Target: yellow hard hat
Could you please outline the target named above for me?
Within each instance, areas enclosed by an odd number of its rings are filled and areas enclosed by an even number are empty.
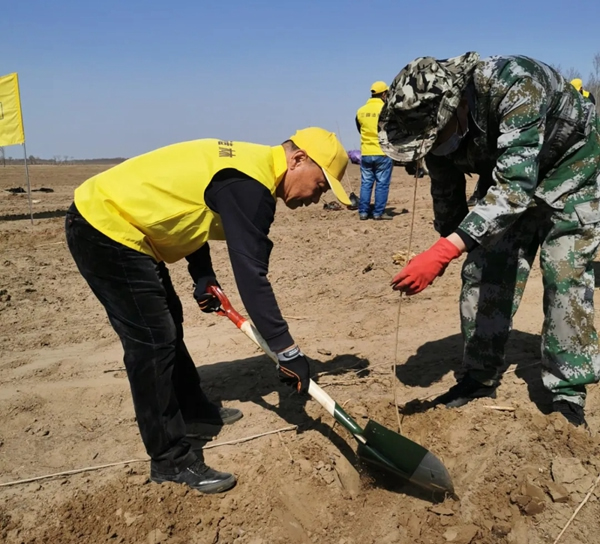
[[[298,130],[290,139],[296,146],[305,151],[312,160],[322,169],[329,184],[336,198],[343,204],[347,206],[352,204],[340,181],[343,177],[348,163],[348,156],[344,148],[334,133],[325,130],[317,127],[310,127],[304,129]]]
[[[388,90],[389,88],[387,84],[383,81],[377,81],[372,84],[372,85],[370,90],[372,95],[377,95],[382,93]]]
[[[578,78],[576,78],[572,80],[571,83],[573,86],[577,91],[581,91],[581,90],[583,86],[582,81],[582,79]]]

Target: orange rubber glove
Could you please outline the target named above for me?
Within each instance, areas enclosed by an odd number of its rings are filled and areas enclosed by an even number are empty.
[[[394,290],[398,290],[404,292],[408,295],[413,295],[422,291],[432,283],[434,279],[443,274],[446,268],[451,261],[461,255],[461,250],[451,242],[445,238],[440,238],[432,247],[411,259],[408,263],[393,279],[391,283]]]

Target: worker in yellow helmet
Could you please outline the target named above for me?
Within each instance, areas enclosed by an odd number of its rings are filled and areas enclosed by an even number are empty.
[[[274,147],[226,140],[204,139],[175,144],[135,157],[87,180],[75,190],[74,201],[66,216],[67,243],[79,270],[103,306],[124,347],[124,361],[131,388],[139,430],[151,461],[151,481],[182,483],[207,494],[224,491],[236,485],[235,475],[212,470],[192,450],[186,436],[198,434],[204,424],[229,424],[243,416],[239,410],[220,407],[209,401],[202,391],[196,367],[183,341],[182,307],[165,265],[185,258],[195,286],[194,295],[204,313],[218,310],[218,301],[206,289],[217,282],[210,255],[208,240],[226,240],[236,282],[245,308],[269,346],[279,357],[279,378],[299,392],[306,392],[310,377],[309,363],[294,341],[283,318],[267,276],[272,243],[268,236],[279,197],[292,210],[318,201],[329,188],[344,205],[351,204],[340,182],[347,166],[348,156],[335,134],[313,127],[298,131],[290,139]]]
[[[576,90],[586,98],[588,98],[593,104],[597,104],[595,98],[592,93],[588,91],[583,89],[583,83],[581,79],[580,78],[576,78],[571,81],[571,83]]]
[[[378,136],[378,126],[379,116],[382,109],[388,88],[387,84],[382,81],[377,81],[370,87],[371,96],[363,106],[358,109],[356,116],[356,125],[361,137],[361,184],[358,211],[360,220],[368,219],[371,209],[371,198],[374,186],[375,192],[372,214],[373,220],[392,219],[384,213],[388,198],[393,162],[391,158],[387,157],[380,147]]]

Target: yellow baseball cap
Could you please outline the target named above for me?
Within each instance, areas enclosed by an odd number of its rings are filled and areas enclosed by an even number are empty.
[[[383,81],[377,81],[372,84],[372,85],[370,90],[372,95],[375,95],[380,94],[388,90],[389,88],[387,84]]]
[[[308,155],[322,170],[334,194],[339,201],[346,206],[350,206],[351,202],[340,181],[343,177],[348,163],[348,157],[347,153],[335,134],[318,127],[311,127],[299,130],[289,139],[299,148],[305,151]]]
[[[577,91],[581,91],[583,85],[582,84],[582,79],[578,78],[576,78],[572,80],[571,83],[575,88]]]

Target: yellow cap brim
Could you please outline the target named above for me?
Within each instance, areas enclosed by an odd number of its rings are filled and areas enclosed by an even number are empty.
[[[322,167],[322,170],[334,194],[339,201],[343,204],[347,206],[351,206],[351,202],[340,181],[336,179],[331,175],[324,169]]]

